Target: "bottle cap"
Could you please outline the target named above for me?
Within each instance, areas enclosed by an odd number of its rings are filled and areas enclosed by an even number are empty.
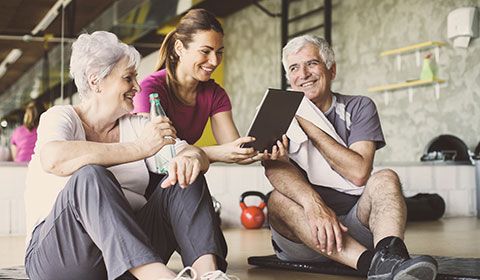
[[[150,103],[154,103],[155,100],[158,100],[158,93],[154,92],[153,92],[148,95],[150,102]]]

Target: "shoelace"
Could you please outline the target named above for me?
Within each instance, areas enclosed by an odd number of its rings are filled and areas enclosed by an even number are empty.
[[[233,275],[228,275],[223,272],[219,270],[215,270],[217,271],[211,271],[206,273],[201,276],[200,280],[240,280],[237,276]]]
[[[173,280],[187,280],[196,279],[197,275],[196,271],[191,267],[188,266],[181,270]],[[190,276],[188,276],[187,272],[190,271]]]

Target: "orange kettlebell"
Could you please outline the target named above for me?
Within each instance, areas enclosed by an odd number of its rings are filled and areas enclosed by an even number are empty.
[[[255,191],[247,191],[242,194],[240,198],[240,206],[242,210],[241,217],[241,222],[244,227],[248,229],[256,229],[261,228],[265,220],[265,215],[263,210],[266,206],[266,197],[263,193]],[[257,196],[261,198],[262,202],[257,206],[246,206],[244,199],[249,196]]]

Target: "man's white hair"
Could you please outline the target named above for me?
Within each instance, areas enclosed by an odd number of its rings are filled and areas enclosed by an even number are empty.
[[[320,37],[307,34],[302,36],[296,37],[289,41],[285,46],[282,51],[282,63],[285,70],[288,78],[288,72],[287,57],[291,54],[299,52],[300,50],[308,44],[311,44],[317,47],[321,58],[328,69],[330,69],[335,62],[335,55],[333,50],[330,46],[328,42],[324,39]]]

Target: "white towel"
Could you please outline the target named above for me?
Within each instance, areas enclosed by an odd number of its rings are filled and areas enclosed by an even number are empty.
[[[364,187],[358,187],[343,177],[330,167],[326,160],[308,138],[298,123],[294,118],[287,132],[287,136],[290,140],[289,153],[289,157],[297,163],[300,167],[306,171],[309,181],[313,184],[332,188],[342,192],[355,195],[360,195],[363,191]],[[336,132],[333,126],[328,120],[320,109],[307,98],[304,97],[296,114],[311,122],[330,136],[340,144],[346,147],[344,142]]]

